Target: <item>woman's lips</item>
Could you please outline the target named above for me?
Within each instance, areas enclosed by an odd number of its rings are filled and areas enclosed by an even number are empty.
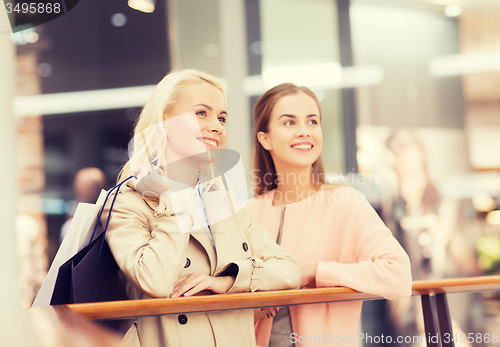
[[[214,149],[218,148],[218,142],[216,139],[208,138],[197,138],[198,140],[199,141],[203,143],[209,147]]]
[[[295,150],[302,152],[307,152],[311,151],[314,146],[312,143],[308,142],[300,142],[302,143],[297,143],[292,145],[291,147]]]

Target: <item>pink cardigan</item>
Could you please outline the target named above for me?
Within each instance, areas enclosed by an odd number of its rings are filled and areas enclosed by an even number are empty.
[[[287,205],[283,222],[281,245],[295,257],[300,267],[317,263],[316,283],[317,287],[338,286],[346,286],[359,291],[379,295],[388,299],[396,299],[410,296],[412,283],[409,257],[361,193],[347,186],[325,185],[317,193],[299,202]],[[347,301],[345,302],[290,306],[294,342],[298,345],[302,342],[307,345],[328,345],[359,346],[361,341],[358,330],[362,301]],[[246,206],[249,215],[257,222],[267,228],[273,237],[277,238],[282,217],[282,208],[273,206],[273,197],[276,191],[271,191],[249,201]],[[273,318],[263,318],[255,326],[258,346],[268,346]]]

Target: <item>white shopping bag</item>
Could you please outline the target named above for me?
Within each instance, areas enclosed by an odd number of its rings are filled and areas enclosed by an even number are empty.
[[[46,277],[33,303],[32,307],[50,306],[50,304],[55,284],[60,266],[72,257],[89,243],[97,220],[98,215],[108,193],[107,191],[102,190],[95,204],[83,203],[79,203],[74,214],[67,232],[59,248]],[[94,236],[94,240],[104,231],[99,226]]]

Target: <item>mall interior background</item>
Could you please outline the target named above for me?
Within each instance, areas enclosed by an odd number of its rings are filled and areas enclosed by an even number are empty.
[[[251,169],[251,108],[265,89],[289,80],[312,88],[320,99],[323,113],[324,161],[331,183],[351,184],[362,191],[410,254],[415,280],[500,273],[500,58],[500,0],[149,0],[152,9],[135,10],[124,1],[81,1],[74,10],[52,22],[10,35],[10,45],[15,45],[13,110],[16,130],[17,210],[16,225],[23,307],[29,307],[59,246],[59,232],[74,207],[73,177],[83,167],[98,167],[105,172],[108,188],[115,182],[117,174],[127,157],[126,151],[135,119],[155,84],[171,69],[198,68],[223,79],[228,87],[228,147],[240,151],[247,171]],[[417,302],[406,301],[390,303],[381,300],[364,304],[362,329],[370,333],[421,333]],[[500,325],[500,297],[492,294],[449,295],[450,309],[458,327],[466,332],[487,332]]]

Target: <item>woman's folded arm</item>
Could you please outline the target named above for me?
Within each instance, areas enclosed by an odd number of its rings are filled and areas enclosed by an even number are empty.
[[[240,292],[262,290],[272,290],[295,289],[300,287],[300,270],[296,262],[294,257],[287,252],[280,246],[276,244],[266,229],[251,219],[244,208],[237,212],[240,219],[246,232],[250,248],[254,257],[232,262],[238,267],[238,271],[235,282],[228,292]]]
[[[189,234],[180,234],[175,217],[168,212],[155,218],[151,209],[137,192],[128,191],[117,197],[108,228],[106,238],[117,263],[130,281],[143,292],[152,297],[166,297],[171,293],[173,284],[185,263],[185,253],[189,240]],[[110,206],[106,206],[105,212],[102,219],[104,223]]]

